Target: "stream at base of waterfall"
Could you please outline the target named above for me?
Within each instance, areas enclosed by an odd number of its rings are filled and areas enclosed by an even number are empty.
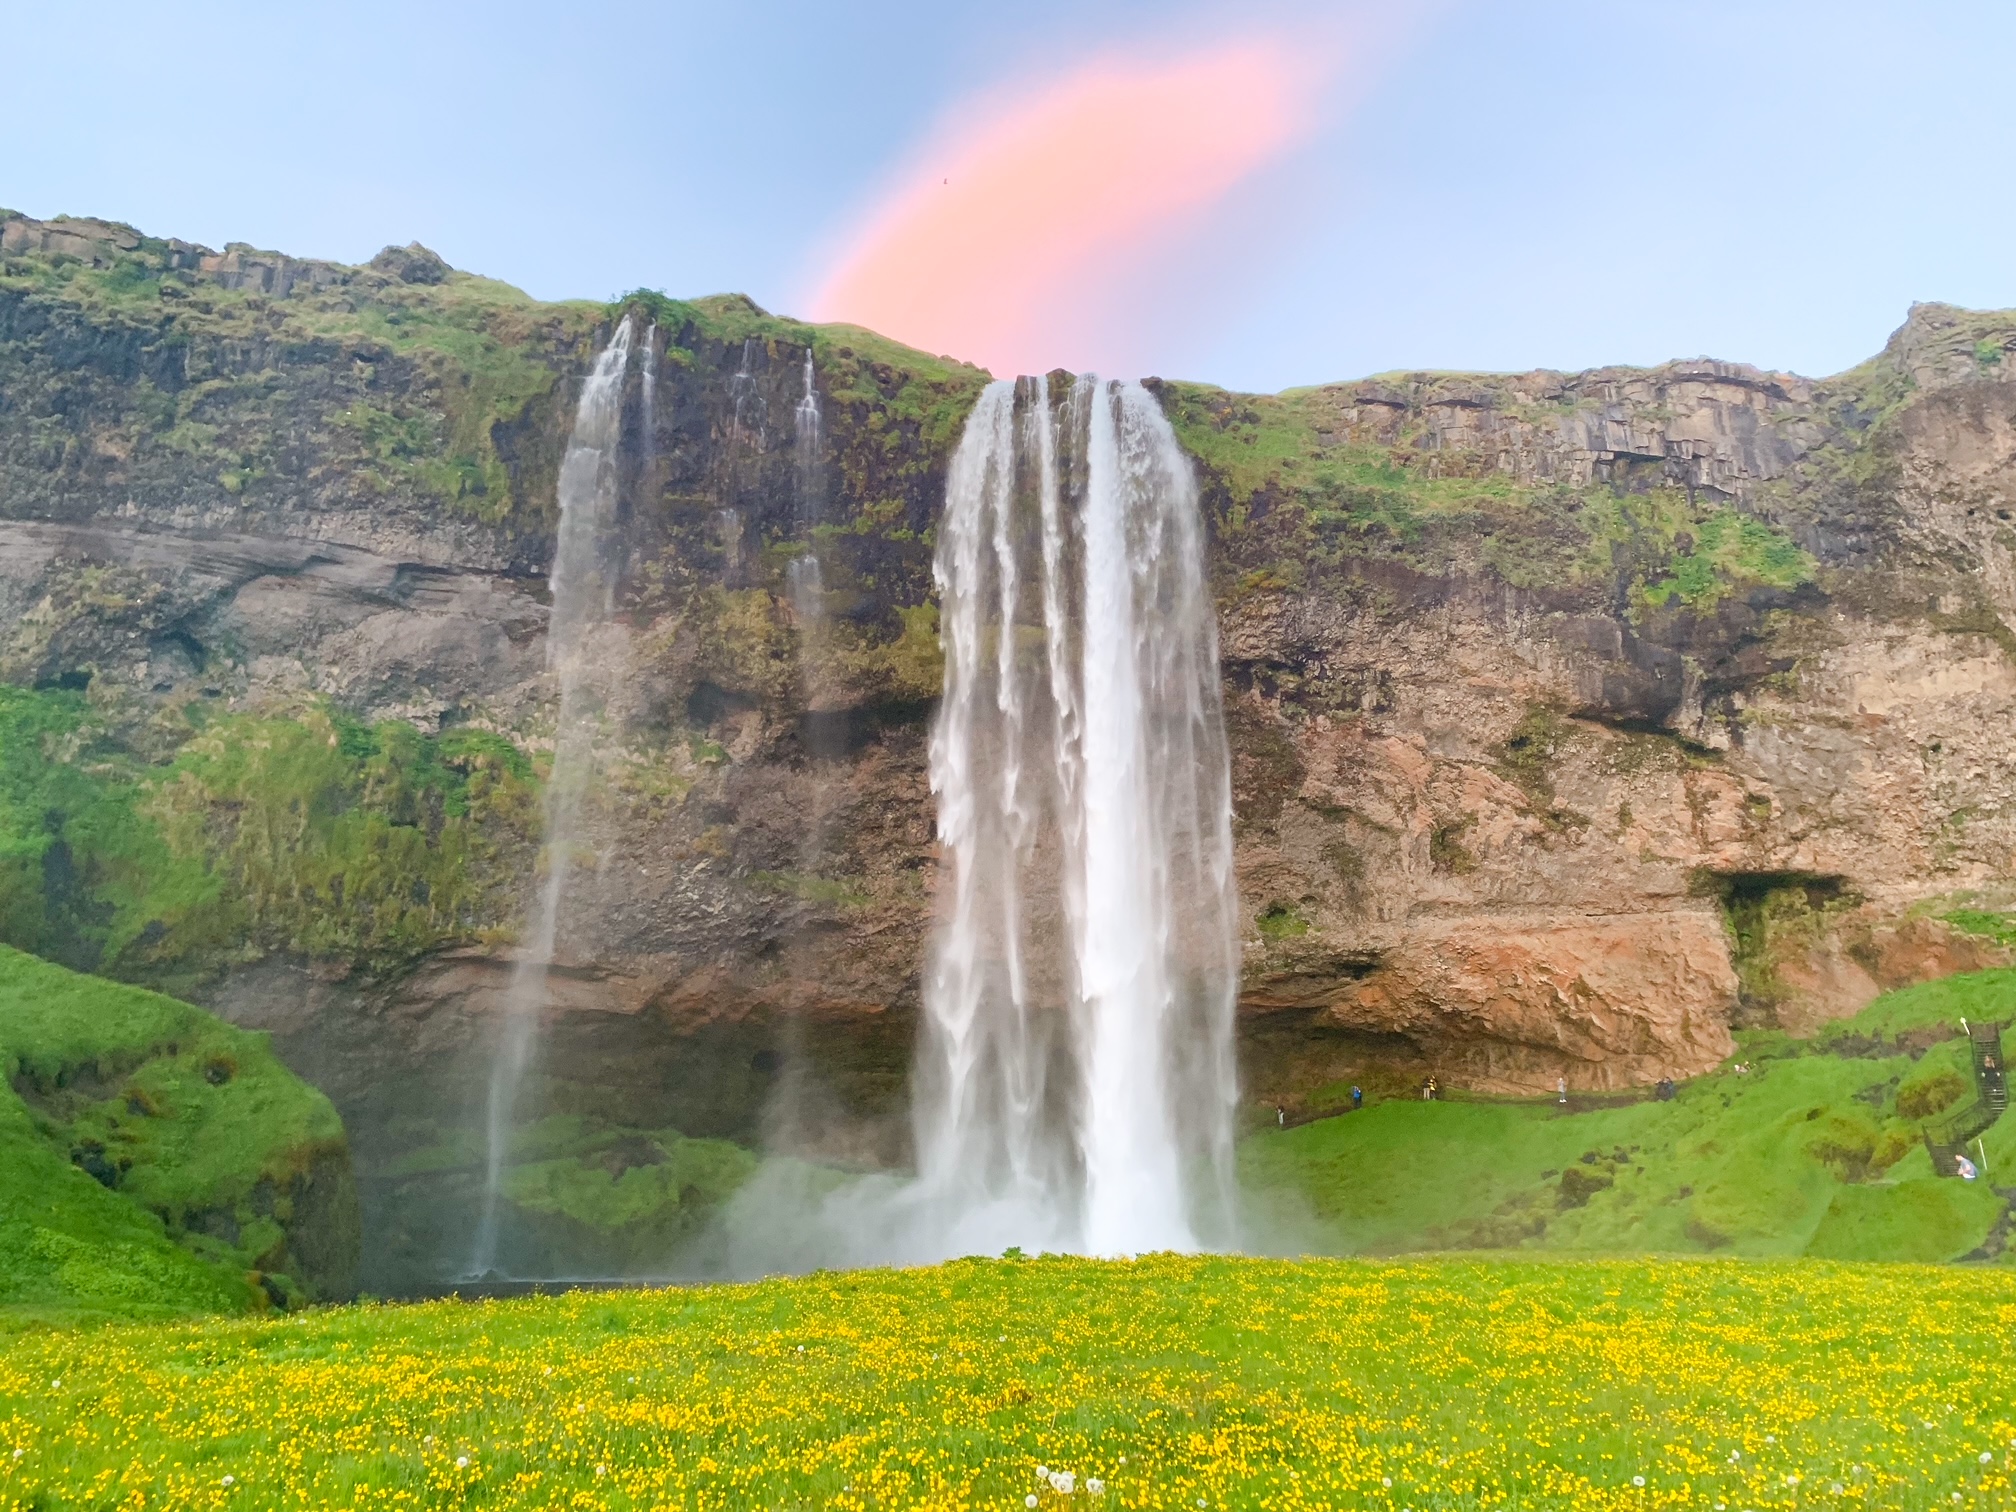
[[[1194,475],[1157,403],[1141,386],[1082,377],[1055,390],[1045,378],[992,383],[980,398],[950,466],[936,565],[946,677],[929,759],[942,849],[937,928],[927,965],[912,1097],[917,1174],[848,1178],[795,1161],[771,1161],[730,1205],[715,1263],[735,1275],[861,1264],[912,1264],[1013,1248],[1111,1255],[1229,1247],[1235,1242],[1233,1013],[1239,968],[1228,759],[1222,721],[1215,622]]]

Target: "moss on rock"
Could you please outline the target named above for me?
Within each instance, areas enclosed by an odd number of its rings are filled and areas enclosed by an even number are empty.
[[[73,972],[0,945],[0,1305],[31,1312],[148,1313],[243,1309],[348,1294],[359,1258],[357,1201],[343,1128],[330,1102],[282,1068],[265,1041],[184,1002]]]
[[[226,962],[277,950],[380,971],[506,925],[515,914],[517,864],[529,855],[537,820],[537,786],[530,760],[502,737],[463,729],[428,738],[398,720],[368,726],[323,703],[197,720],[164,764],[144,761],[129,730],[79,692],[0,687],[0,939],[80,968],[164,986],[190,988]]]

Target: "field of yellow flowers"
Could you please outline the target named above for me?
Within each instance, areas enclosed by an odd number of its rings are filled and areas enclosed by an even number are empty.
[[[1129,1263],[1047,1258],[959,1262],[932,1270],[817,1275],[741,1286],[336,1309],[262,1320],[117,1325],[0,1334],[0,1508],[1069,1508],[1600,1509],[1997,1508],[2016,1506],[2007,1460],[2016,1439],[2016,1273],[1787,1262],[1276,1261],[1162,1256]]]

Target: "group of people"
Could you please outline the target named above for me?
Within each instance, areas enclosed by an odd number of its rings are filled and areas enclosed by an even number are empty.
[[[1364,1095],[1361,1088],[1354,1084],[1350,1089],[1349,1097],[1350,1103],[1349,1111],[1357,1111],[1363,1108],[1364,1100]],[[1285,1106],[1277,1105],[1277,1125],[1284,1128],[1286,1121]]]
[[[1419,1098],[1424,1101],[1440,1100],[1440,1080],[1432,1073],[1423,1078],[1419,1086]],[[1677,1081],[1668,1075],[1654,1084],[1654,1096],[1658,1101],[1671,1101],[1677,1096]],[[1349,1111],[1358,1111],[1364,1106],[1364,1095],[1360,1086],[1352,1085],[1349,1094]],[[1569,1101],[1568,1085],[1564,1074],[1557,1078],[1557,1104],[1565,1108]],[[1277,1123],[1283,1128],[1286,1124],[1286,1107],[1277,1106]],[[1747,1074],[1751,1069],[1748,1064],[1737,1064],[1734,1069],[1738,1075]]]

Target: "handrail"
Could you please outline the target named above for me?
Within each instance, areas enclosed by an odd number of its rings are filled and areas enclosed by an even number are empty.
[[[1936,1176],[1958,1176],[1967,1145],[1997,1122],[2008,1107],[2008,1094],[2001,1040],[2007,1021],[1983,1024],[1964,1022],[1969,1042],[1977,1099],[1964,1109],[1924,1126],[1923,1136]]]

